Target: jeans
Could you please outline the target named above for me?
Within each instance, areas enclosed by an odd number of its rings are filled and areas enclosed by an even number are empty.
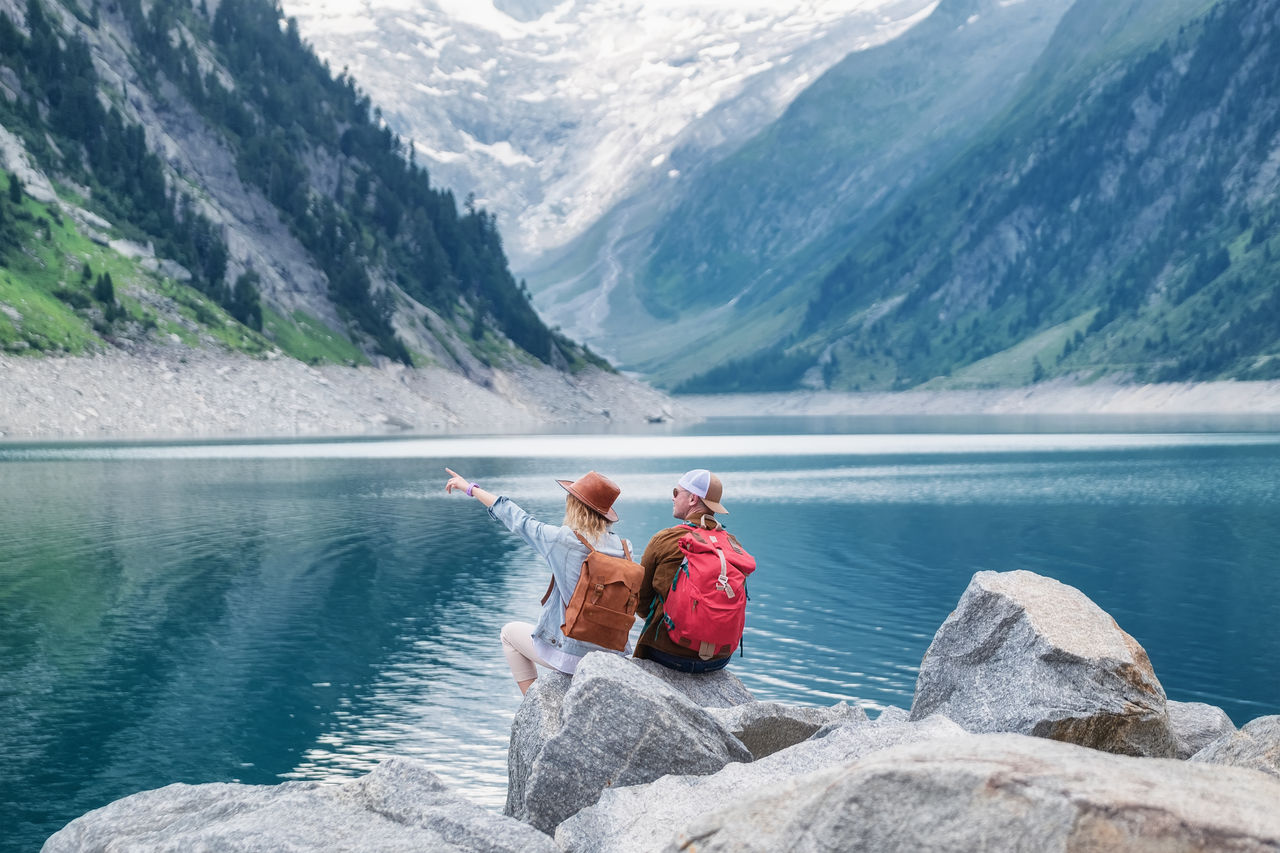
[[[728,664],[731,658],[727,657],[721,659],[703,660],[699,658],[689,658],[672,655],[650,647],[646,650],[647,658],[671,669],[688,673],[702,673],[720,670]]]

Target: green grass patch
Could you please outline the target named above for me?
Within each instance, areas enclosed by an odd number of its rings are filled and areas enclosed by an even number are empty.
[[[226,311],[195,289],[145,269],[140,261],[84,237],[71,219],[26,195],[19,206],[9,208],[16,227],[18,245],[7,250],[0,272],[0,348],[16,352],[63,352],[78,355],[105,343],[104,339],[119,335],[174,334],[187,345],[199,347],[203,335],[213,338],[232,350],[258,356],[271,348],[271,343],[261,335],[233,320]],[[104,273],[114,282],[115,306],[110,308],[93,298],[93,282]],[[87,263],[92,275],[86,280],[82,273]]]
[[[1069,342],[1073,340],[1078,332],[1084,334],[1097,310],[1092,309],[1068,321],[1052,327],[1003,350],[956,371],[950,377],[939,377],[920,385],[922,389],[942,389],[1021,386],[1043,378],[1063,356]]]
[[[81,301],[81,293],[88,295],[80,280],[80,265],[67,257],[86,243],[69,221],[29,197],[24,197],[20,205],[8,206],[7,213],[13,218],[20,246],[8,248],[0,273],[0,341],[0,346],[10,351],[82,353],[98,340],[87,318],[77,313],[73,304]],[[59,299],[59,291],[67,299]]]
[[[369,364],[368,359],[350,340],[330,328],[314,317],[300,310],[295,311],[287,318],[263,304],[263,334],[288,355],[310,364],[329,363],[352,365]]]
[[[72,307],[43,289],[28,282],[13,270],[8,268],[0,272],[0,323],[0,346],[9,351],[61,352],[75,354],[83,353],[98,340],[89,322],[78,314]]]

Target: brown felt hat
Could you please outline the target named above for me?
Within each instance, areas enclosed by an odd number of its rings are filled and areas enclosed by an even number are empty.
[[[612,506],[620,494],[620,489],[612,480],[592,470],[575,481],[555,480],[559,485],[589,508],[610,522],[618,522],[618,517]]]

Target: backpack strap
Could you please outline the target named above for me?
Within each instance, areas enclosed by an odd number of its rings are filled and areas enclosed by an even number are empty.
[[[543,606],[548,601],[555,587],[555,580],[553,575],[550,581],[547,589],[540,602]],[[577,531],[573,531],[584,546],[591,553],[596,551],[586,539]],[[627,540],[620,537],[627,560],[632,560],[629,544]]]
[[[716,586],[728,595],[730,599],[734,598],[735,594],[728,582],[727,563],[724,551],[719,542],[719,538],[713,535],[706,539],[698,527],[688,524],[689,530],[689,535],[700,543],[714,549],[719,559],[720,570]],[[728,539],[732,548],[741,554],[741,550],[733,541],[732,537],[720,525],[711,532],[720,532]]]
[[[676,527],[687,528],[688,534],[702,544],[708,544],[707,538],[706,540],[700,531],[719,532],[724,534],[731,548],[739,555],[746,556],[745,552],[737,541],[735,537],[731,534],[721,525],[717,521],[717,527],[712,529],[702,528],[687,522]]]
[[[727,568],[727,564],[723,548],[716,544],[715,549],[720,565],[720,571],[717,582],[717,588],[721,589],[730,599],[734,598],[735,594],[728,582]]]
[[[582,544],[588,549],[589,553],[597,551],[576,529],[574,533]],[[619,537],[622,544],[625,556],[627,560],[631,561],[632,559],[630,548],[627,540]]]

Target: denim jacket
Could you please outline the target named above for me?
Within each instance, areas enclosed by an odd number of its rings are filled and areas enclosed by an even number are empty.
[[[544,605],[534,631],[534,637],[568,654],[579,656],[598,650],[612,651],[597,645],[568,638],[561,632],[568,600],[572,595],[588,552],[571,528],[540,522],[505,496],[500,496],[488,510],[490,516],[518,535],[548,562],[554,582],[554,589]],[[622,541],[616,534],[607,531],[594,546],[601,552],[620,557],[624,556]]]

